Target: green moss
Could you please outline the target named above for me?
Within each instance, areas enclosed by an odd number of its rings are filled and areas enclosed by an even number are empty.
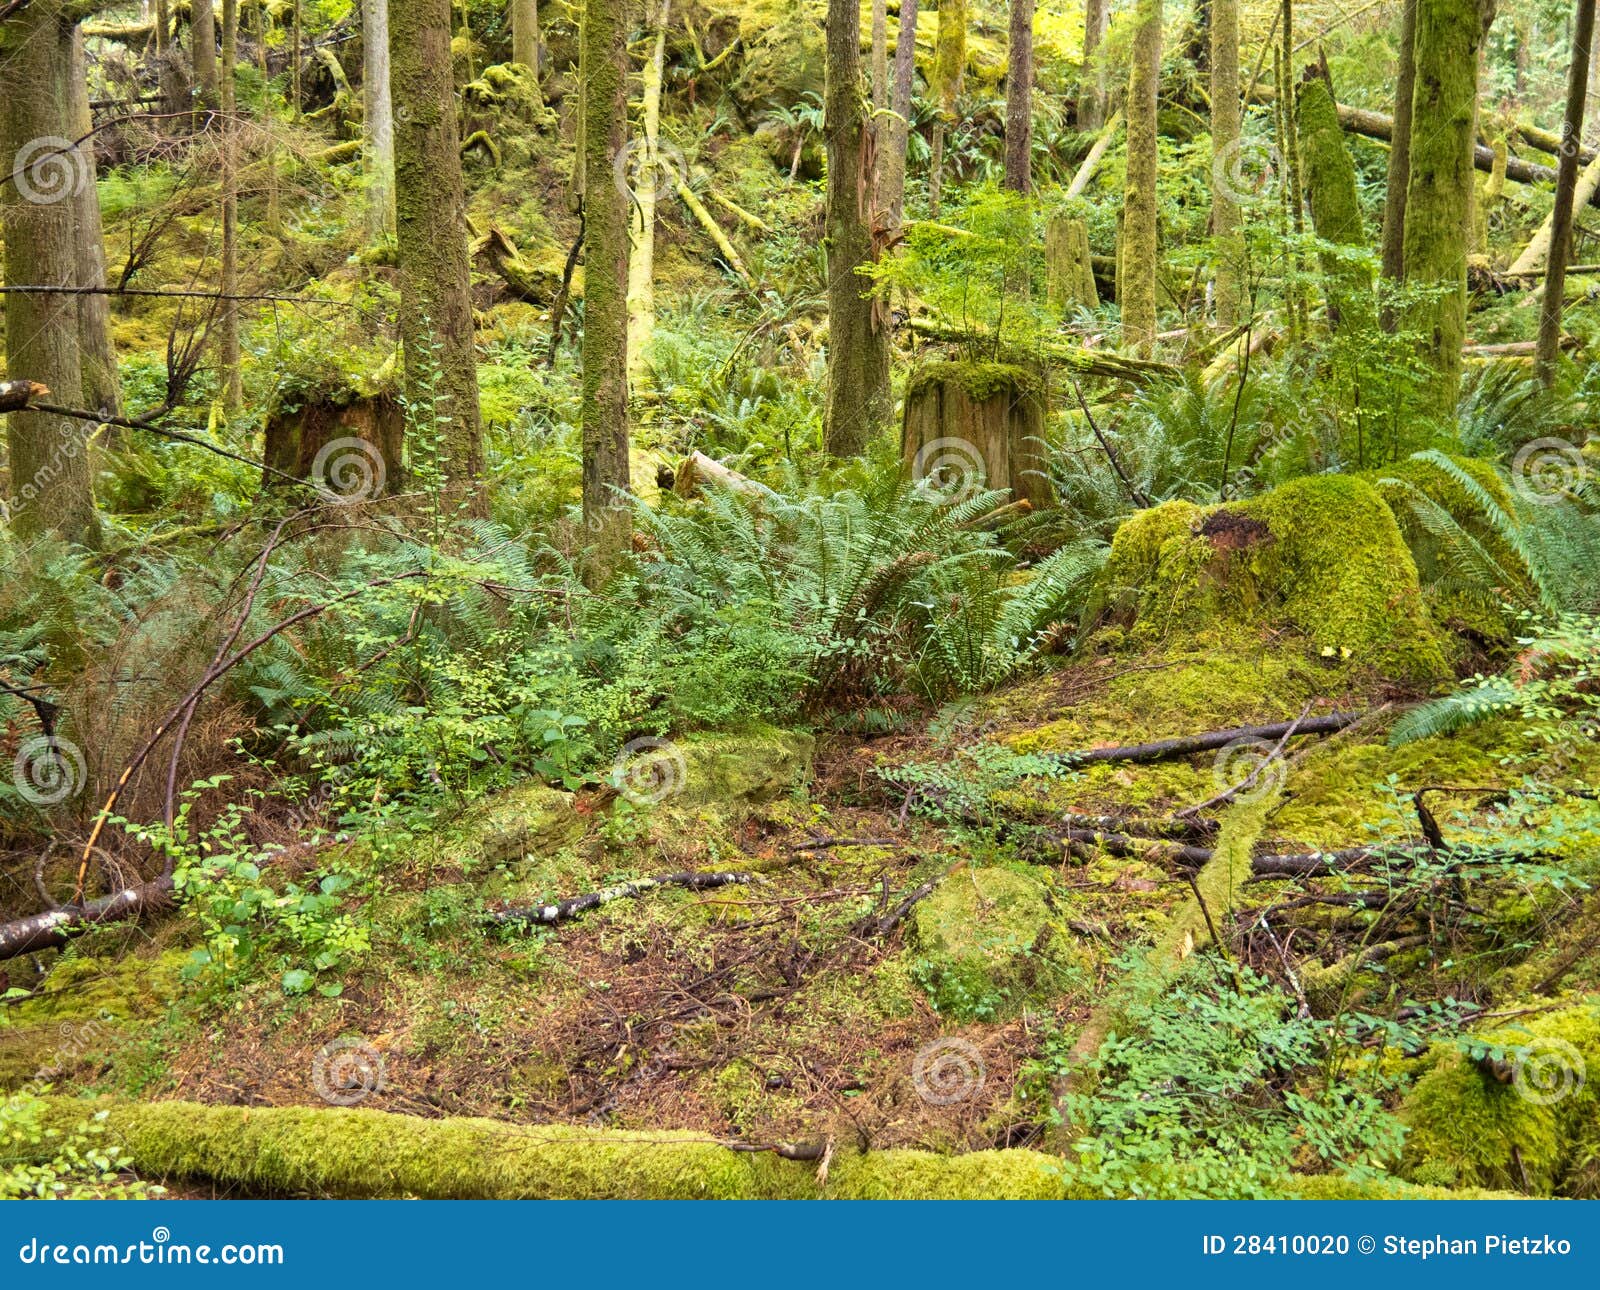
[[[923,365],[908,380],[907,392],[908,398],[935,385],[953,385],[961,389],[974,401],[980,402],[999,396],[1023,395],[1034,398],[1042,397],[1042,383],[1037,373],[1017,365],[993,362],[967,361],[950,361]]]
[[[1047,999],[1059,994],[1083,966],[1070,937],[1060,933],[1043,884],[1032,877],[1001,868],[962,869],[945,878],[937,890],[919,904],[913,912],[913,938],[919,957],[913,970],[939,1013],[960,1020],[987,1019],[1013,1011],[1030,999]]]
[[[1456,1049],[1442,1049],[1435,1067],[1420,1080],[1403,1105],[1402,1116],[1410,1127],[1401,1171],[1409,1177],[1470,1187],[1484,1187],[1585,1198],[1600,1197],[1600,1096],[1592,1077],[1600,1071],[1600,999],[1592,998],[1583,1004],[1480,1034],[1477,1039],[1502,1048],[1511,1067],[1519,1067],[1523,1078],[1501,1083]]]
[[[1100,599],[1128,629],[1128,644],[1184,649],[1184,642],[1248,649],[1286,628],[1298,633],[1316,658],[1416,684],[1434,683],[1448,674],[1444,639],[1427,617],[1415,566],[1392,514],[1372,484],[1344,475],[1298,479],[1248,503],[1202,509],[1173,502],[1130,520],[1118,533],[1101,580]]]
[[[507,790],[476,807],[457,836],[462,851],[475,854],[490,865],[519,860],[530,855],[550,855],[581,840],[586,830],[585,819],[576,812],[574,795],[532,783]]]
[[[673,743],[683,757],[684,769],[680,788],[669,800],[673,806],[716,805],[726,807],[748,807],[768,803],[805,782],[809,776],[815,741],[810,735],[783,731],[764,726],[752,726],[741,732],[696,734]]]

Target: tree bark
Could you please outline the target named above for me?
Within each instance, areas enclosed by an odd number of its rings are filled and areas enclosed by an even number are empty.
[[[390,80],[388,0],[362,0],[364,130],[366,147],[368,180],[367,205],[369,235],[376,240],[393,233],[395,228],[394,155],[394,127]]]
[[[1004,183],[1007,188],[1025,194],[1031,191],[1032,99],[1034,80],[1033,32],[1035,0],[1010,0],[1008,64],[1006,84],[1005,163]]]
[[[1157,198],[1158,157],[1157,109],[1161,43],[1162,0],[1138,0],[1137,25],[1133,43],[1127,104],[1127,170],[1124,197],[1123,243],[1119,253],[1118,300],[1121,312],[1124,345],[1148,358],[1156,332],[1156,294],[1158,261]]]
[[[1415,42],[1418,0],[1404,0],[1397,73],[1395,106],[1387,171],[1385,202],[1381,235],[1381,260],[1383,277],[1397,284],[1404,280],[1404,229],[1410,170],[1410,147],[1415,71]]]
[[[871,285],[857,270],[877,259],[869,215],[875,187],[872,175],[876,136],[875,123],[864,119],[861,96],[859,6],[854,0],[829,0],[824,111],[828,174],[826,208],[829,332],[827,348],[828,386],[824,428],[825,449],[834,456],[856,455],[887,423],[890,414],[888,330],[879,317],[876,302],[864,295]],[[952,0],[953,7],[962,7],[963,0]]]
[[[627,88],[627,27],[623,0],[586,0],[581,41],[584,66],[582,151],[586,239],[582,355],[582,505],[591,553],[586,573],[592,583],[602,582],[614,569],[631,542],[631,515],[626,497],[630,484],[626,366],[627,356],[628,195],[617,168],[625,163]]]
[[[1328,81],[1316,76],[1304,85],[1298,98],[1299,135],[1313,225],[1320,240],[1333,246],[1367,247],[1355,171],[1347,149]],[[1358,335],[1373,322],[1372,282],[1368,271],[1359,263],[1329,250],[1319,256],[1326,286],[1329,324],[1335,330]]]
[[[880,149],[880,206],[884,210],[888,229],[897,231],[903,223],[907,153],[915,63],[915,47],[918,0],[900,0],[894,64],[892,116],[888,118],[887,147]]]
[[[222,123],[221,154],[221,266],[218,323],[220,335],[223,399],[224,406],[231,414],[242,404],[242,382],[238,295],[237,142],[237,98],[235,82],[238,29],[238,0],[223,0],[220,100]]]
[[[94,143],[89,137],[93,127],[82,33],[74,32],[69,86],[72,96],[72,126],[67,137],[84,141],[77,146],[83,163],[83,181],[74,196],[75,231],[78,265],[77,286],[91,288],[107,287],[105,246],[97,184]],[[109,294],[87,294],[79,298],[78,311],[84,406],[109,418],[122,414],[119,370],[112,338]]]
[[[1231,329],[1238,320],[1244,266],[1239,205],[1229,180],[1234,168],[1231,163],[1240,137],[1242,109],[1240,93],[1238,0],[1211,0],[1211,124],[1213,148],[1212,187],[1212,233],[1217,249],[1214,310],[1218,327]]]
[[[653,257],[656,210],[662,176],[658,143],[666,34],[672,0],[661,0],[659,16],[651,55],[643,70],[640,151],[636,171],[644,177],[633,194],[630,219],[631,250],[628,267],[627,298],[628,329],[627,340],[627,369],[630,388],[637,390],[645,374],[648,348],[654,329]]]
[[[395,152],[397,253],[401,288],[400,328],[405,362],[405,386],[412,416],[430,432],[441,432],[441,466],[451,483],[469,491],[483,469],[465,206],[450,55],[451,0],[391,0],[389,19],[391,83],[396,119]]]
[[[1101,51],[1109,27],[1110,0],[1085,0],[1083,58],[1075,113],[1076,127],[1085,132],[1098,129],[1104,123],[1106,104],[1105,73]]]
[[[0,106],[8,182],[0,186],[7,283],[74,283],[78,277],[76,194],[80,185],[93,182],[92,166],[80,150],[66,145],[73,136],[72,92],[74,26],[55,0],[33,0],[0,25],[0,56],[7,74]],[[91,543],[99,536],[92,495],[86,422],[44,413],[16,411],[7,417],[12,525],[23,538],[52,533],[70,540]],[[71,295],[18,293],[5,295],[6,370],[14,378],[40,382],[68,403],[80,400],[83,390],[78,299]]]
[[[512,62],[526,66],[538,76],[540,69],[540,50],[541,38],[538,8],[538,0],[511,0],[512,46]]]
[[[1578,148],[1582,135],[1594,24],[1595,0],[1577,0],[1573,30],[1573,49],[1562,135],[1569,145],[1560,152],[1555,203],[1550,219],[1551,236],[1538,337],[1536,371],[1546,388],[1553,384],[1560,345],[1566,271],[1571,251],[1574,199],[1579,161]]]
[[[966,65],[967,0],[939,0],[931,90],[938,108],[932,134],[928,192],[930,218],[937,219],[940,211],[946,133],[955,120],[955,108],[962,84]]]
[[[1440,420],[1453,416],[1459,392],[1462,344],[1465,333],[1467,244],[1475,143],[1473,132],[1477,90],[1478,52],[1483,33],[1478,0],[1417,0],[1413,120],[1428,121],[1429,129],[1412,134],[1403,248],[1406,281],[1431,290],[1430,297],[1413,306],[1411,327],[1421,335],[1421,354],[1427,374],[1420,410]]]
[[[191,22],[191,59],[194,84],[199,104],[205,108],[214,108],[219,102],[219,85],[217,63],[217,35],[212,0],[193,0]]]

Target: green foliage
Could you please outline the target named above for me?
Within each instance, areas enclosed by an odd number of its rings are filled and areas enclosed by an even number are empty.
[[[1090,1065],[1094,1091],[1068,1093],[1063,1114],[1082,1132],[1074,1148],[1085,1176],[1112,1194],[1157,1197],[1265,1197],[1280,1193],[1291,1167],[1338,1171],[1356,1179],[1373,1177],[1400,1152],[1402,1129],[1380,1100],[1385,1088],[1375,1081],[1365,1088],[1325,1074],[1341,1041],[1331,1024],[1297,1016],[1291,999],[1245,967],[1224,968],[1214,960],[1200,956],[1145,1019],[1137,1036],[1109,1036]]]
[[[0,1200],[47,1199],[148,1199],[164,1194],[164,1189],[127,1177],[132,1165],[122,1148],[105,1141],[107,1112],[99,1111],[65,1130],[44,1122],[44,1103],[38,1094],[23,1092],[0,1099]]]

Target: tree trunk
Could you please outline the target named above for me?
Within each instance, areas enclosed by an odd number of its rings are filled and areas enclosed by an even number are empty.
[[[7,283],[69,283],[78,280],[75,195],[80,184],[92,181],[92,168],[79,150],[60,147],[72,134],[73,24],[64,18],[55,0],[33,0],[0,25],[7,89],[0,99],[7,175],[15,178],[0,187]],[[17,534],[27,538],[47,533],[92,544],[99,534],[92,496],[86,422],[34,412],[13,412],[7,417],[12,521]],[[29,379],[50,388],[54,401],[78,402],[83,392],[78,301],[69,294],[18,294],[4,296],[7,373],[12,380]]]
[[[394,165],[394,126],[390,82],[388,0],[362,0],[364,129],[366,145],[368,178],[367,206],[369,235],[376,240],[393,233],[395,224]]]
[[[1546,388],[1553,384],[1561,334],[1566,271],[1571,249],[1574,200],[1578,167],[1578,144],[1582,136],[1591,49],[1594,30],[1595,0],[1577,0],[1573,31],[1573,50],[1562,136],[1571,144],[1560,152],[1555,203],[1551,217],[1551,234],[1538,339],[1536,370]]]
[[[1363,248],[1367,246],[1354,167],[1346,147],[1333,96],[1327,81],[1319,76],[1309,79],[1298,96],[1299,136],[1313,224],[1318,238],[1326,244]],[[1329,323],[1334,330],[1358,335],[1372,323],[1371,277],[1363,265],[1329,250],[1320,256],[1327,294]]]
[[[938,363],[916,374],[908,384],[902,426],[902,455],[916,482],[967,496],[986,489],[1008,489],[1034,507],[1050,506],[1052,499],[1044,453],[1044,406],[1040,381],[1022,368],[992,363]]]
[[[537,77],[540,71],[540,50],[541,36],[539,23],[538,0],[511,0],[512,46],[512,62],[528,67]]]
[[[82,287],[103,288],[107,285],[105,248],[96,176],[94,143],[90,135],[93,125],[88,92],[87,69],[81,31],[73,32],[72,63],[68,84],[72,97],[72,125],[67,137],[84,141],[77,146],[83,163],[83,180],[73,198],[78,269],[77,284]],[[110,297],[102,294],[90,294],[77,299],[84,405],[108,418],[121,414],[120,376],[111,334]]]
[[[1156,335],[1156,302],[1158,241],[1157,220],[1157,102],[1161,48],[1162,0],[1138,0],[1137,25],[1133,43],[1127,105],[1127,170],[1123,209],[1125,214],[1119,258],[1118,300],[1121,312],[1124,345],[1148,357]]]
[[[1045,235],[1045,257],[1047,301],[1055,309],[1066,313],[1081,308],[1094,309],[1099,303],[1085,221],[1057,212],[1048,219]]]
[[[1101,50],[1109,27],[1110,0],[1085,0],[1083,58],[1075,117],[1078,128],[1085,132],[1098,129],[1104,122],[1106,105],[1105,70]]]
[[[235,83],[238,28],[238,0],[223,0],[220,100],[222,121],[221,208],[221,299],[218,313],[224,406],[231,414],[242,404],[242,381],[238,302],[232,298],[238,295],[237,142],[237,97]]]
[[[967,0],[940,0],[931,90],[938,108],[933,128],[928,189],[930,218],[938,219],[941,199],[945,142],[948,130],[955,122],[955,111],[964,76],[966,57]]]
[[[219,99],[215,19],[211,0],[193,0],[191,23],[191,57],[194,83],[199,105],[205,108],[215,108]]]
[[[632,194],[630,229],[631,250],[628,268],[627,295],[628,332],[627,339],[627,366],[629,386],[637,392],[646,370],[646,358],[654,327],[653,258],[656,209],[663,177],[658,144],[666,33],[669,20],[671,0],[661,0],[659,18],[651,56],[643,70],[640,151],[635,172],[643,178]]]
[[[887,132],[887,147],[880,150],[880,205],[886,213],[888,228],[898,230],[903,223],[908,138],[915,65],[915,46],[918,0],[901,0],[895,52],[892,111]]]
[[[875,115],[889,107],[886,0],[872,0],[871,13],[870,49],[871,105]]]
[[[1216,243],[1215,316],[1218,326],[1227,330],[1238,322],[1245,252],[1240,235],[1240,209],[1230,178],[1236,169],[1232,163],[1239,146],[1242,108],[1240,94],[1238,0],[1211,0],[1211,122],[1213,149],[1212,184],[1212,235]]]
[[[1032,99],[1034,80],[1033,32],[1035,0],[1011,0],[1009,22],[1008,66],[1006,84],[1005,161],[1004,187],[1025,194],[1031,191]]]
[[[876,302],[864,296],[870,285],[856,270],[876,260],[869,208],[875,188],[872,176],[876,124],[864,118],[860,82],[860,15],[857,0],[828,0],[824,129],[827,142],[826,248],[827,252],[829,329],[827,348],[828,385],[823,436],[827,452],[838,457],[859,453],[872,436],[884,427],[890,414],[888,330],[880,321]],[[952,8],[964,9],[964,0],[948,0]]]
[[[298,116],[303,107],[302,88],[302,67],[303,45],[302,18],[302,0],[292,0],[290,65],[291,69],[290,109],[292,116]],[[448,35],[448,19],[445,29]]]
[[[1397,284],[1404,280],[1404,228],[1410,169],[1409,159],[1415,72],[1415,40],[1418,0],[1404,0],[1396,88],[1395,109],[1387,171],[1385,202],[1381,235],[1381,260],[1383,277]]]
[[[1478,53],[1483,34],[1478,0],[1417,0],[1413,121],[1428,121],[1429,129],[1412,134],[1403,246],[1406,281],[1434,291],[1412,309],[1411,328],[1421,334],[1422,357],[1428,373],[1421,411],[1440,419],[1453,416],[1458,398],[1466,305],[1467,216],[1473,182]]]
[[[1547,266],[1553,233],[1553,209],[1552,214],[1541,224],[1526,246],[1505,272],[1507,276],[1528,274]],[[1600,189],[1600,156],[1596,156],[1587,166],[1575,183],[1572,199],[1572,211],[1580,210],[1589,204]]]
[[[582,348],[582,495],[584,522],[592,545],[587,573],[592,583],[603,581],[613,570],[631,541],[631,515],[626,497],[630,483],[626,369],[628,323],[626,297],[628,247],[628,195],[616,174],[626,143],[628,25],[621,0],[586,0],[582,36],[583,158],[586,243]]]
[[[395,153],[397,251],[401,293],[400,326],[405,362],[405,387],[414,426],[442,435],[440,454],[447,479],[467,490],[483,469],[464,196],[450,55],[451,0],[391,0],[389,19],[391,82],[396,120]]]

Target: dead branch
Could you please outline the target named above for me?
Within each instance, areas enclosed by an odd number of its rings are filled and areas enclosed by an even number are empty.
[[[1112,762],[1151,762],[1172,760],[1198,753],[1217,750],[1237,740],[1259,740],[1280,739],[1290,732],[1300,735],[1318,735],[1335,733],[1368,714],[1357,712],[1340,712],[1299,720],[1254,726],[1244,726],[1164,739],[1141,744],[1099,748],[1052,754],[1065,768]]]
[[[705,890],[755,881],[755,875],[747,872],[701,872],[683,871],[643,878],[566,899],[553,904],[512,908],[492,912],[489,922],[501,925],[517,923],[553,924],[617,899],[633,898],[660,887],[679,886],[694,890]]]

